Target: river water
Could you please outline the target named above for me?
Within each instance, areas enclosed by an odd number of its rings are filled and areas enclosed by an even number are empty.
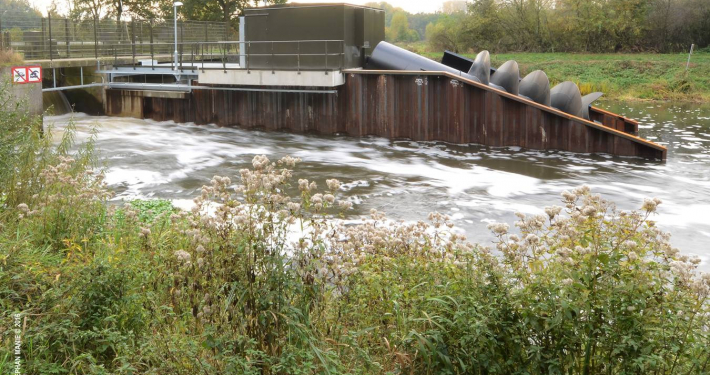
[[[660,227],[672,234],[672,243],[683,252],[702,257],[701,270],[710,271],[710,106],[604,102],[599,107],[640,120],[640,136],[668,147],[668,157],[665,163],[600,155],[584,155],[553,151],[548,152],[472,145],[464,146],[433,142],[392,141],[381,138],[355,138],[340,136],[302,135],[113,117],[93,117],[82,114],[73,114],[78,140],[87,138],[94,127],[98,129],[97,144],[107,168],[107,181],[117,194],[117,199],[160,198],[182,201],[199,195],[199,189],[215,175],[228,176],[236,182],[239,169],[250,167],[253,155],[266,154],[272,161],[286,154],[303,159],[293,177],[314,180],[322,187],[326,178],[337,178],[345,183],[346,193],[354,202],[353,217],[367,214],[371,208],[386,212],[390,218],[410,220],[425,219],[429,212],[438,211],[452,216],[455,224],[473,242],[489,245],[494,238],[485,227],[492,221],[514,223],[516,212],[542,214],[544,206],[561,205],[560,192],[586,184],[624,210],[639,208],[646,197],[657,197],[663,200],[656,218]],[[62,130],[73,115],[45,117],[45,124]]]

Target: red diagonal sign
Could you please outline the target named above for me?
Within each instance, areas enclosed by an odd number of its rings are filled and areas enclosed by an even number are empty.
[[[27,68],[25,67],[13,67],[12,69],[13,83],[17,83],[21,84],[24,83],[28,83],[28,77]]]

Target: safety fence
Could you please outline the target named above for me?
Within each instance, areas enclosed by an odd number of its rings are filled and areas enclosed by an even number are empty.
[[[223,22],[189,21],[178,21],[176,29],[172,20],[135,20],[118,22],[110,19],[76,21],[71,19],[14,17],[12,13],[0,12],[0,47],[4,50],[11,49],[23,55],[26,60],[52,60],[56,59],[127,56],[168,55],[173,54],[175,31],[180,45],[197,42],[215,42],[228,40],[229,26]]]

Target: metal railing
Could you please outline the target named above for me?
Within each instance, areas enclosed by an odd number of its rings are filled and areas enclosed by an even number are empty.
[[[243,69],[249,71],[253,69],[264,70],[284,70],[297,71],[322,70],[326,72],[334,70],[341,70],[345,68],[345,42],[341,40],[298,40],[294,41],[252,41],[242,42],[230,41],[178,43],[178,55],[177,70],[181,72],[203,70],[228,70]],[[135,44],[131,56],[134,69],[138,66],[149,67],[154,70],[167,64],[174,68],[173,63],[157,63],[158,51],[167,50],[174,48],[174,43],[153,43],[146,45]],[[125,57],[117,48],[113,50],[114,68],[120,65],[119,57]],[[139,64],[141,59],[148,60],[149,64]]]
[[[126,21],[118,23],[114,20],[90,20],[78,21],[48,17],[44,18],[19,18],[7,13],[0,13],[0,49],[11,49],[22,54],[26,60],[48,60],[74,58],[91,58],[139,55],[151,54],[155,55],[172,54],[174,29],[171,21],[140,20]],[[228,39],[228,25],[224,22],[178,21],[178,38],[181,43],[222,41]]]

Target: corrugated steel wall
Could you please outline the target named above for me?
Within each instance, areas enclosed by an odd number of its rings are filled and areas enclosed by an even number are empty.
[[[459,144],[473,143],[492,146],[518,146],[529,149],[570,151],[580,153],[603,153],[663,160],[667,154],[665,148],[634,136],[637,126],[635,122],[601,110],[593,109],[590,114],[593,120],[604,121],[608,126],[590,122],[494,89],[469,82],[448,74],[428,72],[386,72],[347,71],[346,84],[338,88],[336,94],[311,93],[257,92],[213,90],[196,90],[184,99],[142,98],[144,117],[160,120],[173,120],[177,122],[214,123],[225,126],[256,127],[271,130],[283,130],[304,133],[346,134],[354,136],[374,135],[390,138],[406,138],[418,141],[442,141]],[[133,94],[107,90],[107,113],[118,115],[125,111],[136,112],[134,108],[121,107],[134,101],[114,98]]]

